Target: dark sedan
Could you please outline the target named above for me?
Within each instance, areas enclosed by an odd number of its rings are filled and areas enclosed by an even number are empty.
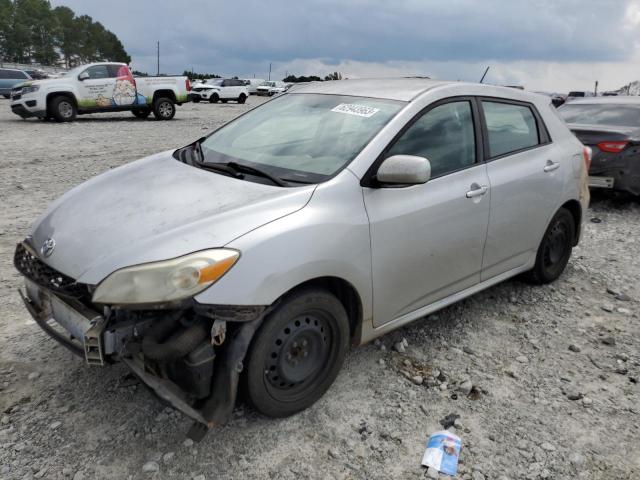
[[[608,188],[627,192],[640,196],[640,97],[619,97],[598,97],[575,100],[560,107],[558,111],[581,142],[592,149],[592,160],[589,181],[590,186]]]

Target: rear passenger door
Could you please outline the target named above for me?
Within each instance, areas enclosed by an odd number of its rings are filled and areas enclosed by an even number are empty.
[[[482,112],[487,171],[491,188],[491,213],[483,261],[482,280],[486,280],[500,274],[524,265],[535,256],[539,243],[561,197],[563,186],[563,170],[569,166],[559,158],[540,115],[532,104],[492,98],[481,98],[480,103]]]

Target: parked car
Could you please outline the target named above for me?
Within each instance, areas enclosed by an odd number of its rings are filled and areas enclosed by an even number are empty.
[[[38,69],[33,69],[31,70],[25,70],[26,73],[34,80],[40,80],[49,78],[49,75],[44,70]]]
[[[257,87],[264,83],[265,79],[258,79],[254,78],[252,79],[243,79],[243,81],[247,87],[249,92],[249,94],[253,94],[253,95],[257,94]]]
[[[562,105],[566,102],[567,96],[562,94],[549,92],[534,92],[543,95],[544,95],[551,98],[551,100],[552,104],[556,107],[558,107]]]
[[[595,96],[594,92],[590,91],[571,91],[567,96],[566,102],[567,101],[568,102],[578,98],[593,97]]]
[[[547,100],[538,95],[501,87],[417,79],[320,81],[299,87],[257,107],[187,146],[163,152],[109,171],[68,192],[50,206],[15,250],[15,266],[25,277],[24,303],[36,322],[55,339],[94,366],[121,360],[158,395],[197,421],[190,435],[196,437],[229,418],[240,381],[251,403],[263,414],[278,417],[291,415],[313,404],[333,383],[350,345],[362,344],[520,273],[536,284],[550,283],[561,275],[579,238],[588,199],[581,187],[590,151],[575,138]]]
[[[129,110],[138,118],[147,118],[152,112],[158,120],[170,120],[175,116],[176,106],[188,101],[187,95],[191,85],[187,77],[134,77],[125,63],[98,62],[73,68],[60,78],[25,82],[15,85],[11,91],[11,110],[23,118],[36,117],[44,119],[52,118],[60,122],[72,121],[80,114]]]
[[[640,195],[640,97],[624,96],[612,96],[577,100],[561,107],[558,111],[581,142],[592,149],[592,160],[589,172],[589,186],[594,187],[608,188],[628,192],[634,195]]]
[[[261,85],[257,87],[257,94],[261,96],[271,96],[285,92],[287,88],[285,83],[280,81],[265,81]]]
[[[223,80],[224,79],[218,78],[213,78],[202,81],[198,81],[193,83],[189,94],[190,101],[197,103],[203,100],[209,100],[210,95],[219,91],[213,87],[219,87]]]
[[[14,86],[25,81],[26,80],[30,80],[31,78],[27,73],[21,70],[13,69],[0,68],[0,93],[5,99],[9,99],[11,95],[11,91]]]
[[[243,80],[235,79],[214,79],[198,86],[194,88],[192,99],[196,103],[201,100],[205,100],[214,103],[220,102],[226,103],[230,100],[234,100],[241,104],[245,103],[249,95],[248,89]]]

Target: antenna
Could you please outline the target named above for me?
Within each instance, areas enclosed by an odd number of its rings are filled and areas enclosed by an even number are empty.
[[[482,84],[490,68],[490,66],[488,66],[485,71],[481,78],[479,83],[481,83]]]

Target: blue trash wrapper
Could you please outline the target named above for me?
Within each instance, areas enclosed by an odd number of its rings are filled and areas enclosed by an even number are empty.
[[[425,453],[422,460],[422,465],[428,467],[432,467],[442,473],[454,476],[457,472],[458,462],[461,446],[461,439],[457,436],[447,431],[439,431],[432,434],[428,440]]]

